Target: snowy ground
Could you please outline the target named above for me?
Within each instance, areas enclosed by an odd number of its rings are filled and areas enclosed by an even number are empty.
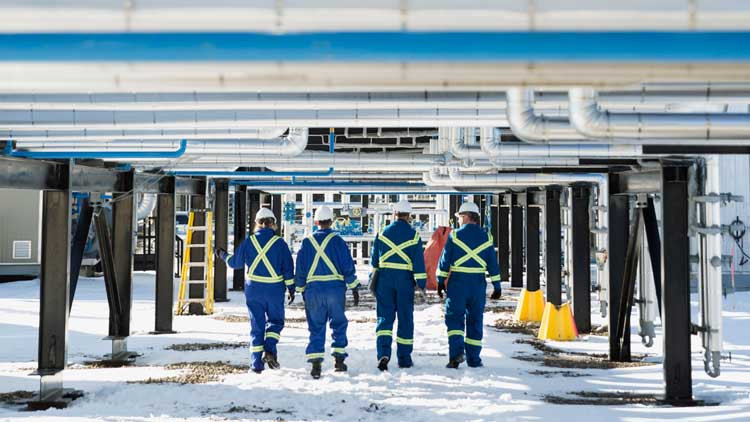
[[[147,334],[153,327],[153,274],[137,273],[135,278],[132,332],[128,347],[143,354],[132,368],[92,368],[84,363],[110,352],[110,343],[101,339],[107,334],[107,304],[102,279],[82,279],[72,309],[69,327],[69,369],[64,372],[65,385],[86,392],[67,409],[25,413],[18,407],[0,403],[0,420],[112,421],[117,420],[407,420],[412,421],[467,420],[488,421],[511,420],[616,420],[635,421],[688,419],[694,421],[750,420],[750,336],[747,329],[750,318],[750,293],[739,293],[725,302],[724,322],[726,351],[732,353],[732,362],[722,362],[722,376],[714,380],[703,373],[699,342],[694,336],[693,347],[694,397],[721,404],[717,406],[682,408],[638,404],[607,406],[549,404],[542,399],[546,394],[567,397],[574,391],[662,393],[661,336],[653,349],[643,348],[637,335],[632,337],[633,353],[646,354],[653,365],[612,369],[563,369],[546,367],[539,362],[518,360],[512,357],[537,353],[530,345],[515,342],[530,335],[503,333],[491,327],[498,318],[508,318],[508,314],[488,312],[485,316],[484,369],[445,369],[447,342],[440,304],[422,305],[415,314],[415,368],[405,370],[394,368],[383,374],[375,368],[374,311],[363,308],[349,311],[349,373],[333,373],[331,358],[325,361],[323,379],[312,380],[303,354],[307,336],[301,308],[289,308],[280,346],[281,370],[227,375],[220,381],[201,384],[145,384],[128,382],[181,374],[181,370],[170,370],[163,367],[174,362],[225,361],[247,365],[248,348],[199,351],[171,351],[164,348],[177,343],[210,342],[238,343],[248,339],[248,323],[230,322],[209,316],[175,316],[174,327],[178,334],[155,336]],[[38,318],[38,281],[0,283],[0,393],[38,389],[38,377],[29,375],[36,367]],[[552,344],[562,349],[602,353],[607,351],[606,337],[588,336],[573,342]],[[217,304],[216,315],[246,315],[242,294],[230,291],[230,302]],[[493,305],[514,305],[510,299]]]

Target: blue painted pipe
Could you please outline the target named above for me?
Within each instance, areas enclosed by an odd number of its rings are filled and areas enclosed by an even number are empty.
[[[98,33],[0,34],[0,61],[189,61],[374,62],[420,62],[577,61],[655,62],[686,61],[719,62],[750,60],[750,31],[501,31],[451,32],[381,31],[377,32],[316,32],[277,34],[250,32],[222,33],[218,32]]]
[[[330,128],[329,133],[329,153],[333,154],[334,153],[335,143],[335,133],[334,128]]]
[[[4,155],[8,156],[25,158],[40,159],[130,159],[153,158],[179,158],[185,153],[187,146],[187,140],[182,140],[178,149],[174,151],[143,151],[127,152],[97,151],[21,151],[13,149],[12,143],[8,142],[4,151]]]
[[[226,177],[257,176],[285,176],[316,177],[323,177],[332,175],[334,172],[334,167],[331,167],[326,171],[317,172],[313,171],[284,171],[280,172],[268,171],[172,171],[168,173],[169,175],[180,176],[195,176],[218,177]]]
[[[264,181],[254,180],[250,181],[246,180],[234,180],[229,183],[235,185],[244,185],[251,186],[255,185],[270,186],[291,186],[295,185],[300,186],[340,187],[354,186],[361,187],[368,186],[387,187],[404,186],[404,182],[379,182],[375,183],[347,181],[337,182],[327,181],[329,182],[311,181],[284,181],[274,180]],[[425,186],[422,184],[408,184],[417,187]]]

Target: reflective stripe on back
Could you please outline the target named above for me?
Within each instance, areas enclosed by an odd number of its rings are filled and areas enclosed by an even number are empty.
[[[419,234],[416,232],[414,238],[397,245],[385,236],[383,231],[379,235],[379,239],[390,249],[380,256],[379,268],[388,268],[405,270],[409,271],[413,271],[413,264],[409,256],[403,250],[410,246],[419,244]],[[397,255],[406,262],[404,263],[398,263],[386,261],[390,256]]]
[[[465,255],[458,259],[453,264],[454,267],[471,268],[473,267],[461,267],[461,265],[470,259],[474,259],[479,264],[482,271],[486,270],[487,264],[478,254],[489,247],[493,247],[492,239],[489,239],[477,247],[472,249],[456,236],[453,236],[453,243],[455,244],[465,252]]]
[[[339,273],[334,265],[326,254],[325,249],[328,244],[337,234],[332,232],[327,235],[321,244],[318,244],[313,235],[308,236],[308,239],[313,247],[316,251],[313,261],[307,276],[307,281],[320,281],[343,280],[343,276]],[[327,275],[320,275],[316,276],[314,273],[317,268],[320,259],[322,259],[331,272],[333,274]]]
[[[269,240],[261,249],[260,245],[256,235],[252,235],[250,238],[251,243],[256,250],[257,254],[248,270],[248,278],[254,281],[259,281],[272,282],[281,281],[282,277],[278,275],[268,259],[266,254],[275,242],[281,238],[274,235]],[[255,274],[255,270],[261,261],[262,261],[270,277],[261,276]]]

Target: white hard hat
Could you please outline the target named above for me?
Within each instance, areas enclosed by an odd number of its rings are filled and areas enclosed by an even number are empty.
[[[403,200],[398,201],[393,207],[393,211],[396,213],[407,213],[411,214],[413,210],[411,204],[406,200],[401,199]]]
[[[473,202],[464,202],[460,207],[458,212],[454,215],[458,217],[461,214],[466,213],[470,213],[468,212],[479,214],[480,212],[479,208],[477,204]]]
[[[320,222],[321,221],[332,220],[334,216],[332,209],[327,206],[323,205],[318,208],[315,212],[314,217],[314,221]]]
[[[255,221],[257,222],[263,219],[270,218],[274,220],[275,223],[276,219],[276,218],[274,214],[270,209],[264,207],[259,209],[257,213],[256,212]]]

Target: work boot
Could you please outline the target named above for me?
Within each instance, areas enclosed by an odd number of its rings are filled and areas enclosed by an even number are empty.
[[[317,361],[318,362],[312,362],[312,368],[310,373],[313,379],[318,379],[321,377],[322,368],[321,366],[321,362]]]
[[[256,374],[261,374],[263,372],[263,368],[259,368],[253,367],[252,366],[251,371]]]
[[[389,357],[383,356],[385,357],[381,357],[378,364],[378,369],[381,371],[387,371],[388,369],[388,367]]]
[[[274,354],[268,351],[265,351],[263,356],[262,358],[263,362],[267,364],[270,369],[279,369],[280,367],[276,354]]]
[[[346,372],[348,369],[347,365],[344,362],[345,358],[341,356],[335,356],[335,372]]]
[[[464,362],[464,355],[462,354],[452,358],[451,358],[449,362],[446,366],[446,368],[454,369],[458,369],[460,363]]]

